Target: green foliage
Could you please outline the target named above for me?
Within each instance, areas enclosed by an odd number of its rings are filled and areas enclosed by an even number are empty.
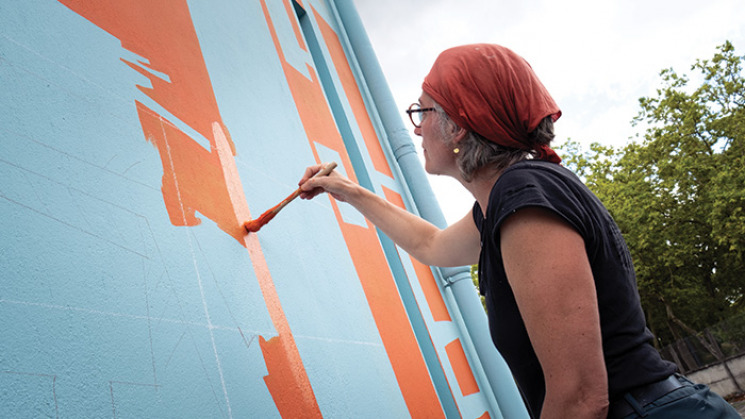
[[[745,351],[745,310],[730,318],[718,324],[711,327],[711,331],[714,336],[721,346],[725,356],[731,356],[739,354]]]
[[[662,85],[653,96],[639,99],[641,109],[633,123],[646,126],[643,138],[618,149],[592,144],[589,151],[583,152],[578,144],[572,141],[563,146],[565,164],[579,175],[607,206],[627,240],[635,264],[640,293],[650,326],[663,342],[668,342],[680,333],[671,321],[673,317],[697,330],[717,322],[745,308],[745,265],[742,260],[745,249],[745,80],[742,67],[745,56],[737,56],[731,43],[727,42],[719,47],[712,60],[698,60],[690,69],[700,74],[700,86],[692,87],[689,77],[668,69],[661,71]]]
[[[474,286],[478,291],[479,287],[478,270],[478,265],[472,265],[470,268],[470,273]],[[487,311],[485,302],[485,298],[483,295],[479,295],[479,297],[481,301],[482,307],[483,307],[485,311]]]

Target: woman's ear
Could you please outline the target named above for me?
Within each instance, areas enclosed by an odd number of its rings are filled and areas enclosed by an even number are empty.
[[[454,124],[452,141],[455,145],[456,144],[463,140],[468,134],[468,130],[459,126]]]

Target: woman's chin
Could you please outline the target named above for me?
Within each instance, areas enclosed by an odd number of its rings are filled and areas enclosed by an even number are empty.
[[[444,173],[443,167],[436,167],[438,166],[429,159],[427,157],[425,153],[424,165],[424,168],[427,173],[431,175],[443,175]]]
[[[427,174],[432,175],[439,176],[444,174],[440,171],[431,169],[426,166],[425,165],[425,170]]]

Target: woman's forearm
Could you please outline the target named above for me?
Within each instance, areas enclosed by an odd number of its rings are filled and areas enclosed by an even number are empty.
[[[441,231],[438,227],[419,217],[389,202],[358,184],[351,194],[347,195],[347,202],[361,212],[370,222],[376,226],[393,241],[418,260],[427,264],[436,264],[436,257],[431,254],[431,245]]]
[[[301,198],[309,199],[323,192],[327,192],[337,199],[348,203],[353,206],[405,251],[424,264],[440,266],[457,266],[477,263],[480,244],[478,232],[472,220],[466,218],[443,230],[429,222],[395,205],[337,173],[333,173],[329,176],[312,178],[317,169],[314,165],[301,180]]]

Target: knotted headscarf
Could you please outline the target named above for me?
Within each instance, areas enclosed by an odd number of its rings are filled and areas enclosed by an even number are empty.
[[[448,49],[440,54],[423,83],[423,91],[432,97],[459,126],[479,134],[489,140],[506,147],[535,151],[539,159],[559,163],[562,159],[547,145],[532,144],[528,134],[536,129],[541,120],[550,115],[555,122],[562,114],[559,108],[526,61],[508,48],[492,44],[473,44]]]

